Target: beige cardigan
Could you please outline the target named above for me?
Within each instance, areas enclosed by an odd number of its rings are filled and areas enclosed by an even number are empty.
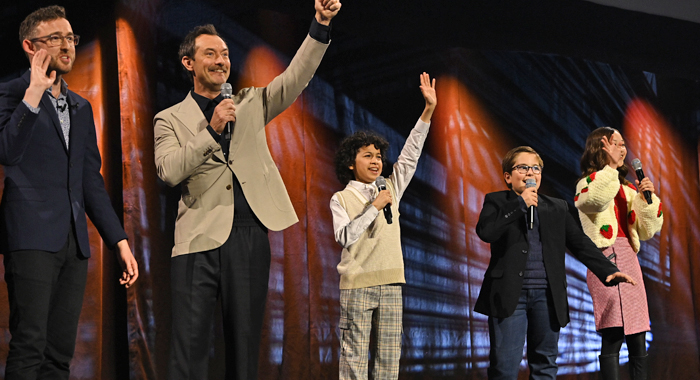
[[[614,199],[620,189],[621,185],[618,176],[618,171],[608,166],[579,181],[576,188],[575,205],[577,207],[584,232],[600,249],[613,245],[618,234],[618,224],[615,214],[615,208]],[[629,234],[628,239],[635,252],[639,252],[640,246],[640,240],[648,240],[661,230],[663,223],[663,215],[660,199],[652,193],[652,204],[647,204],[642,193],[638,193],[633,185],[624,185],[623,189],[628,203],[628,225]]]

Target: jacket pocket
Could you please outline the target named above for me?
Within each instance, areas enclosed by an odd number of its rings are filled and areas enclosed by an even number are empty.
[[[4,199],[7,201],[42,201],[46,200],[41,196],[39,189],[32,187],[6,187],[4,190]]]
[[[492,278],[502,278],[503,276],[503,270],[492,270],[488,276]]]

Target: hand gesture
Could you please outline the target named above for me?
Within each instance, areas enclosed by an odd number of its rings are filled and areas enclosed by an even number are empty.
[[[603,145],[602,149],[608,154],[608,165],[614,169],[616,169],[621,166],[621,160],[623,156],[622,150],[621,146],[615,143],[609,141],[609,139],[604,135],[601,140]]]
[[[431,84],[430,76],[424,71],[420,76],[420,83],[421,81],[420,89],[424,98],[426,103],[426,107],[430,106],[434,108],[436,106],[437,102],[435,87],[435,78],[433,78]]]
[[[120,285],[124,285],[127,289],[135,282],[138,277],[138,266],[126,239],[124,239],[117,243],[117,248],[118,260],[122,269],[122,275],[119,280]]]
[[[41,49],[32,56],[31,65],[30,84],[25,93],[24,100],[34,107],[38,107],[44,92],[53,85],[56,80],[56,71],[51,71],[50,75],[47,75],[47,70],[51,61],[51,57],[46,50]]]
[[[532,187],[530,188],[526,188],[521,194],[521,196],[525,202],[527,206],[528,207],[533,206],[537,207],[538,205],[538,200],[537,191],[536,187]]]
[[[629,283],[632,285],[636,285],[636,283],[634,279],[628,275],[621,272],[615,272],[607,277],[605,281],[607,283],[617,284],[622,282]]]
[[[214,129],[216,133],[220,134],[222,133],[227,122],[236,122],[236,108],[234,103],[232,99],[224,99],[217,105],[215,109],[210,122],[210,126]]]
[[[374,207],[381,211],[388,204],[392,204],[392,196],[390,191],[388,190],[381,190],[372,204]]]
[[[435,88],[435,84],[436,80],[433,78],[431,84],[430,76],[424,71],[420,76],[420,89],[424,98],[426,103],[424,111],[421,116],[421,120],[427,123],[430,122],[433,112],[437,104],[437,100]]]
[[[332,18],[336,16],[342,5],[339,0],[315,0],[316,20],[321,24],[325,25],[329,25]]]
[[[655,190],[654,186],[651,180],[647,177],[646,177],[640,182],[639,180],[635,180],[635,184],[638,190],[639,194],[641,194],[645,191],[649,191],[653,194]]]

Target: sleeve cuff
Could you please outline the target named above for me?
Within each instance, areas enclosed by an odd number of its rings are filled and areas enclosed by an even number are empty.
[[[365,214],[371,217],[371,220],[373,220],[378,216],[380,211],[375,207],[373,206],[375,205],[370,204],[365,211]]]
[[[221,135],[217,134],[209,124],[207,127],[206,127],[209,132],[214,140],[218,143],[220,143],[221,137]]]
[[[29,103],[24,100],[21,101],[24,103],[24,104],[32,113],[37,114],[39,113],[40,109],[41,108],[31,106]]]
[[[314,39],[319,42],[326,44],[330,43],[330,37],[331,25],[326,26],[319,23],[314,16],[309,30],[309,35]]]

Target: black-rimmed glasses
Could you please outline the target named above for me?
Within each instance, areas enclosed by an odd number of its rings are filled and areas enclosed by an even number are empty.
[[[72,35],[63,36],[55,34],[46,36],[38,37],[30,39],[29,41],[34,42],[38,41],[44,43],[48,46],[53,47],[62,46],[64,38],[68,44],[74,46],[78,45],[80,39],[80,35],[70,34]]]
[[[518,173],[523,174],[527,174],[530,169],[532,169],[533,173],[536,174],[541,174],[542,170],[542,168],[538,165],[531,166],[525,165],[517,165],[512,168],[518,171]]]

